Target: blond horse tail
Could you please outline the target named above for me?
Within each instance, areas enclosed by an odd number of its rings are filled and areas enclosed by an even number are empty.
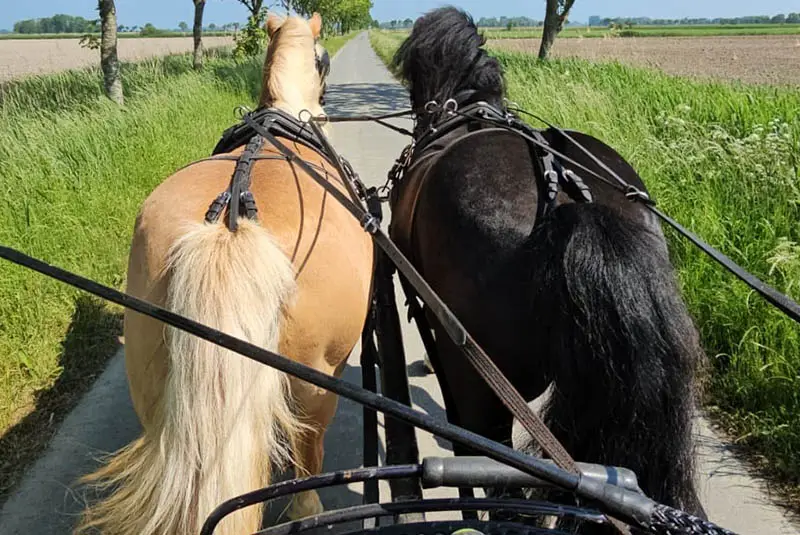
[[[88,510],[76,534],[98,527],[105,535],[192,535],[198,533],[206,516],[223,501],[269,484],[271,463],[285,464],[292,461],[292,452],[303,426],[291,408],[287,375],[171,327],[165,332],[170,370],[162,402],[163,421],[116,455],[107,465],[85,479],[104,489],[113,489],[111,496]],[[221,225],[198,224],[191,227],[171,248],[168,266],[170,279],[166,308],[272,351],[277,351],[283,311],[296,290],[292,264],[263,227],[244,219],[234,234]],[[227,517],[214,533],[221,535],[251,533],[259,529],[262,511],[252,506]]]

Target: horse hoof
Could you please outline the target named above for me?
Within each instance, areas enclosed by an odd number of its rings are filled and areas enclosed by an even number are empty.
[[[309,491],[302,493],[294,498],[287,515],[290,520],[297,520],[316,515],[324,512],[324,508],[316,491]]]

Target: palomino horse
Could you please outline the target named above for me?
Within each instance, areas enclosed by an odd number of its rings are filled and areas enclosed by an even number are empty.
[[[515,132],[508,132],[503,74],[499,62],[483,49],[484,41],[469,15],[454,8],[441,8],[421,17],[395,55],[394,64],[408,85],[412,106],[418,113],[412,157],[404,176],[393,185],[391,235],[407,256],[524,397],[530,401],[554,386],[545,415],[551,430],[576,460],[628,467],[637,472],[642,489],[657,501],[702,515],[695,487],[691,434],[695,375],[703,357],[698,334],[678,290],[662,230],[654,215],[615,188],[558,157],[554,159]],[[431,355],[450,420],[488,438],[507,443],[511,440],[512,416],[470,365],[432,317],[438,358]],[[570,135],[641,193],[646,188],[631,166],[610,147],[587,135],[572,131]],[[535,134],[562,154],[597,173],[605,173],[601,166],[558,132],[550,128]],[[498,123],[480,121],[497,110]],[[486,103],[477,116],[462,116],[477,108]]]
[[[367,314],[373,257],[372,241],[349,212],[331,200],[314,180],[267,145],[261,153],[277,157],[252,161],[251,190],[258,207],[258,221],[241,217],[234,232],[220,222],[203,222],[210,203],[229,186],[236,160],[198,161],[164,180],[145,201],[135,225],[128,270],[127,292],[329,374],[339,375],[361,332]],[[290,464],[311,475],[321,472],[323,457],[323,435],[336,410],[336,396],[175,329],[137,313],[125,313],[126,364],[133,403],[144,429],[142,436],[115,455],[107,465],[85,479],[112,494],[86,512],[77,532],[98,528],[107,535],[192,535],[198,533],[205,517],[222,501],[270,484],[271,463]],[[270,17],[267,24],[270,41],[265,62],[261,108],[276,108],[298,119],[308,111],[319,116],[324,80],[315,49],[322,25],[317,13],[311,19]],[[216,532],[226,535],[252,533],[260,527],[262,511],[251,506],[224,520]],[[302,159],[325,170],[332,183],[347,191],[332,164],[311,148],[285,140]],[[322,511],[322,504],[313,491],[294,500],[289,515],[294,519]],[[242,148],[229,154],[242,155]]]

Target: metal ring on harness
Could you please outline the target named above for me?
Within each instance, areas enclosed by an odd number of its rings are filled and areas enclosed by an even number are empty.
[[[425,104],[424,109],[426,113],[431,114],[436,113],[439,109],[439,105],[437,101],[433,100]]]
[[[629,185],[626,189],[625,195],[629,200],[634,201],[639,201],[648,204],[655,205],[655,203],[648,194],[644,192],[632,185]]]
[[[442,110],[448,113],[453,114],[458,111],[458,103],[455,99],[451,98],[443,104]]]
[[[303,108],[298,114],[298,118],[301,122],[306,123],[307,123],[311,122],[314,118],[314,116],[310,110]],[[308,114],[308,119],[304,119],[304,113]]]
[[[254,110],[252,110],[248,107],[244,105],[239,105],[234,108],[234,116],[241,120],[246,115],[252,112]]]

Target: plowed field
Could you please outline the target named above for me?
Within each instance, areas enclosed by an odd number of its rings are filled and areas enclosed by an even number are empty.
[[[573,56],[595,61],[618,61],[632,65],[658,68],[670,74],[722,80],[736,80],[749,83],[789,85],[800,85],[800,36],[780,36],[694,37],[598,38],[589,39],[583,38],[560,39],[556,41],[553,50],[554,57],[566,57]],[[490,40],[490,46],[506,50],[538,52],[539,40],[533,39]]]
[[[78,39],[32,39],[30,40],[0,40],[0,83],[25,75],[50,73],[62,70],[86,67],[99,64],[99,51],[82,48]],[[118,48],[120,61],[136,61],[151,57],[192,51],[192,38],[129,38],[119,40]],[[206,48],[217,47],[232,44],[231,37],[207,37],[203,40]]]

